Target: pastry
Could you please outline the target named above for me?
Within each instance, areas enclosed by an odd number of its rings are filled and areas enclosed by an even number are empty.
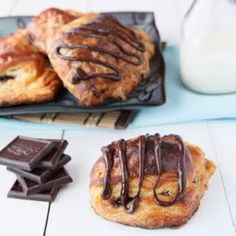
[[[174,135],[169,135],[161,137],[159,134],[142,136],[125,141],[121,140],[114,142],[107,146],[102,148],[103,155],[97,161],[92,169],[90,177],[90,202],[96,213],[106,219],[127,225],[149,228],[175,227],[180,226],[187,222],[198,208],[200,203],[200,200],[207,186],[209,178],[212,176],[216,168],[213,162],[206,159],[202,150],[198,146],[183,142],[180,136]]]
[[[0,106],[6,105],[8,106],[33,103],[40,103],[52,100],[55,96],[61,85],[61,82],[56,73],[48,66],[48,62],[44,56],[36,51],[29,43],[27,40],[27,34],[25,30],[22,29],[9,36],[0,39]]]
[[[34,22],[42,22],[45,17],[44,13],[35,18],[28,28],[29,33],[34,39],[38,43],[43,36],[46,47],[46,52],[53,67],[60,77],[65,87],[78,99],[81,104],[88,106],[93,106],[100,105],[109,99],[120,100],[126,100],[129,94],[135,89],[137,85],[149,75],[149,62],[154,53],[154,46],[149,36],[143,31],[139,29],[126,27],[120,24],[116,19],[109,15],[90,13],[78,16],[73,15],[73,12],[66,11],[64,15],[71,14],[71,18],[76,17],[76,19],[67,24],[65,15],[60,17],[65,24],[55,30],[51,33],[47,34],[47,28],[51,26],[49,18],[46,24],[41,25]],[[32,32],[39,31],[46,32],[46,42],[42,32],[38,35]]]
[[[55,34],[58,33],[60,27],[72,21],[77,18],[83,14],[70,10],[65,11],[55,8],[49,8],[37,16],[33,18],[33,19],[28,26],[27,29],[28,34],[31,44],[41,52],[45,54],[47,54],[47,42],[48,38],[51,38],[55,37]]]

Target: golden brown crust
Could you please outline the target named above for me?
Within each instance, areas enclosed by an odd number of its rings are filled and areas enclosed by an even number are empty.
[[[85,24],[92,19],[98,16],[97,14],[91,13],[79,18],[62,27],[57,37],[51,39],[48,43],[48,55],[53,66],[62,80],[65,87],[83,104],[88,106],[99,105],[109,99],[122,100],[126,100],[128,96],[142,80],[146,78],[149,73],[149,61],[154,53],[154,46],[149,36],[144,31],[137,29],[133,29],[138,39],[146,46],[146,52],[138,52],[123,42],[120,42],[122,46],[138,54],[142,59],[141,65],[133,65],[113,57],[113,56],[106,54],[102,54],[98,52],[85,50],[77,50],[63,51],[68,56],[73,56],[77,57],[86,56],[101,60],[106,63],[110,63],[118,68],[122,71],[122,77],[120,81],[115,81],[103,78],[98,78],[78,81],[78,84],[72,84],[72,79],[78,68],[80,68],[88,74],[99,73],[106,73],[111,72],[106,68],[93,63],[62,60],[56,53],[56,49],[62,44],[73,45],[84,44],[90,46],[94,46],[94,45],[108,48],[113,46],[108,43],[108,44],[104,46],[102,40],[80,36],[70,35],[66,36],[62,33]],[[114,45],[112,50],[118,50]]]
[[[56,73],[52,69],[48,67],[48,64],[44,56],[37,52],[35,50],[27,41],[27,35],[25,30],[18,30],[16,33],[10,36],[0,39],[0,105],[15,105],[46,102],[52,100],[60,87],[61,83]]]
[[[33,18],[33,19],[28,26],[27,29],[29,36],[30,40],[34,47],[38,49],[41,53],[47,54],[47,42],[49,38],[54,38],[56,34],[57,34],[59,29],[62,25],[66,24],[79,17],[81,14],[77,12],[69,10],[65,11],[55,8],[49,8],[41,13],[37,16]]]
[[[119,162],[115,163],[111,175],[111,179],[112,197],[108,200],[103,200],[101,196],[103,185],[103,180],[105,169],[103,156],[98,160],[91,171],[90,180],[90,202],[92,207],[96,213],[106,219],[127,225],[145,228],[152,228],[175,227],[183,225],[188,221],[198,208],[200,203],[200,200],[207,186],[209,178],[212,176],[216,168],[213,162],[206,159],[204,153],[199,147],[185,143],[191,158],[187,168],[187,184],[186,191],[182,199],[174,205],[167,207],[165,207],[158,205],[154,202],[153,191],[156,182],[157,176],[152,174],[146,175],[142,185],[139,204],[136,210],[132,214],[128,214],[123,207],[115,208],[112,203],[112,199],[116,199],[120,196],[121,183],[120,166]],[[176,195],[177,189],[176,180],[176,175],[172,173],[165,173],[161,178],[160,184],[156,194],[164,201],[170,201]],[[133,154],[129,154],[128,161],[129,167],[129,171],[133,172],[132,176],[129,180],[129,192],[130,196],[134,196],[137,191],[138,185],[138,176],[137,167],[138,165],[134,158]],[[134,149],[137,139],[127,141],[128,151]]]

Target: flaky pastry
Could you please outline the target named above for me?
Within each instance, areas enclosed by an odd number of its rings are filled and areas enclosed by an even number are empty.
[[[90,177],[90,204],[97,214],[109,220],[128,225],[146,228],[152,228],[175,227],[180,226],[187,222],[198,208],[200,203],[200,200],[207,186],[209,178],[212,176],[216,168],[213,162],[206,159],[202,150],[198,146],[183,142],[180,136],[174,135],[169,135],[161,137],[159,134],[142,136],[125,141],[121,140],[112,143],[102,149],[103,155],[97,161],[92,169]]]
[[[139,29],[127,27],[119,23],[116,19],[109,15],[105,14],[97,14],[93,13],[81,14],[77,16],[73,12],[67,11],[63,13],[59,12],[54,9],[45,12],[34,18],[28,29],[30,36],[33,40],[34,45],[43,51],[45,50],[53,67],[60,77],[65,87],[78,99],[81,104],[88,106],[93,106],[100,105],[109,99],[120,100],[126,100],[128,96],[137,86],[142,80],[146,79],[149,74],[149,62],[154,53],[154,46],[148,34]]]
[[[65,11],[55,8],[49,8],[38,15],[38,16],[34,17],[27,27],[27,30],[31,44],[41,52],[45,54],[47,54],[47,43],[49,38],[54,38],[55,36],[58,32],[61,26],[62,26],[74,20],[80,16],[81,14],[77,12],[70,10]]]
[[[25,30],[18,30],[17,32],[9,36],[0,39],[0,106],[8,106],[24,104],[45,102],[53,99],[60,87],[61,83],[56,73],[48,66],[48,62],[44,56],[36,51],[29,43],[27,40],[27,35]]]

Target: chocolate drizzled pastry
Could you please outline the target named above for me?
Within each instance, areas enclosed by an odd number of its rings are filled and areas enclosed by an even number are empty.
[[[120,23],[113,17],[109,15],[89,13],[83,15],[67,24],[63,25],[53,37],[49,37],[47,43],[47,53],[51,62],[53,67],[61,78],[65,86],[75,97],[79,99],[80,103],[87,106],[92,106],[99,105],[110,99],[121,100],[126,100],[128,96],[142,80],[146,79],[149,74],[149,62],[154,54],[154,46],[150,38],[147,33],[139,29],[128,27]],[[40,16],[45,19],[45,12]]]
[[[92,52],[96,52],[109,55],[115,58],[136,66],[141,65],[143,60],[139,54],[132,51],[135,49],[140,52],[144,52],[145,48],[144,44],[139,40],[134,32],[130,29],[122,25],[111,16],[101,14],[91,19],[84,25],[73,28],[63,32],[64,35],[71,35],[73,36],[78,35],[83,36],[90,39],[97,39],[100,41],[93,46],[87,45],[81,42],[75,45],[70,45],[66,44],[58,46],[56,49],[57,54],[61,59],[70,61],[85,62],[96,64],[107,68],[109,72],[105,73],[94,73],[89,75],[82,68],[77,68],[76,72],[72,79],[72,83],[77,84],[81,80],[85,80],[97,78],[105,78],[113,80],[120,80],[122,77],[122,71],[117,67],[107,62],[97,59],[93,58],[93,55],[87,56],[67,56],[62,53],[62,49],[72,50],[79,49],[77,50],[84,49],[88,50]],[[131,48],[124,47],[121,42],[128,44]]]
[[[111,197],[110,175],[114,162],[115,155],[117,155],[121,164],[121,168],[122,186],[121,188],[120,197],[114,201],[114,205],[118,208],[121,204],[128,213],[132,213],[138,205],[139,197],[145,173],[148,173],[150,170],[158,176],[156,183],[153,189],[154,199],[157,204],[163,206],[169,206],[174,204],[180,200],[184,195],[186,188],[186,161],[188,153],[186,151],[182,139],[178,136],[168,136],[161,138],[159,134],[153,136],[140,136],[138,144],[137,156],[139,164],[139,168],[138,172],[139,178],[138,190],[137,194],[133,197],[129,197],[129,174],[127,162],[127,158],[126,141],[122,139],[108,146],[103,148],[103,155],[105,159],[106,170],[104,180],[104,188],[102,194],[102,198],[106,200]],[[174,169],[177,173],[178,179],[178,192],[175,197],[171,202],[165,202],[160,200],[156,193],[156,189],[160,180],[161,176],[163,172],[173,171]],[[169,147],[169,154],[164,147],[164,144],[166,144],[166,139],[172,139],[172,146],[177,145],[179,150],[176,152],[176,156],[170,156],[171,150],[174,147]],[[150,158],[155,158],[151,161],[146,159],[150,157],[150,155],[147,155],[147,149],[146,147],[148,142],[152,146],[152,150],[153,156]],[[145,163],[149,163],[153,163],[154,160],[155,163],[154,169],[149,164],[145,165]]]
[[[100,216],[120,223],[148,228],[155,228],[181,225],[187,221],[197,209],[209,178],[214,172],[216,166],[205,158],[203,153],[198,147],[184,143],[181,137],[177,135],[167,135],[162,137],[158,134],[154,135],[147,135],[132,139],[126,141],[122,139],[102,148],[103,155],[95,164],[91,172],[90,189],[91,205]]]

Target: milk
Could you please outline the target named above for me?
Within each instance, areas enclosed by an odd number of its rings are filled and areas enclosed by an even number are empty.
[[[180,59],[182,79],[184,83],[191,89],[198,92],[205,93],[214,94],[236,92],[236,30],[226,31],[215,31],[209,32],[205,35],[195,35],[197,36],[191,35],[191,38],[186,38],[182,40],[181,44],[180,55]]]

